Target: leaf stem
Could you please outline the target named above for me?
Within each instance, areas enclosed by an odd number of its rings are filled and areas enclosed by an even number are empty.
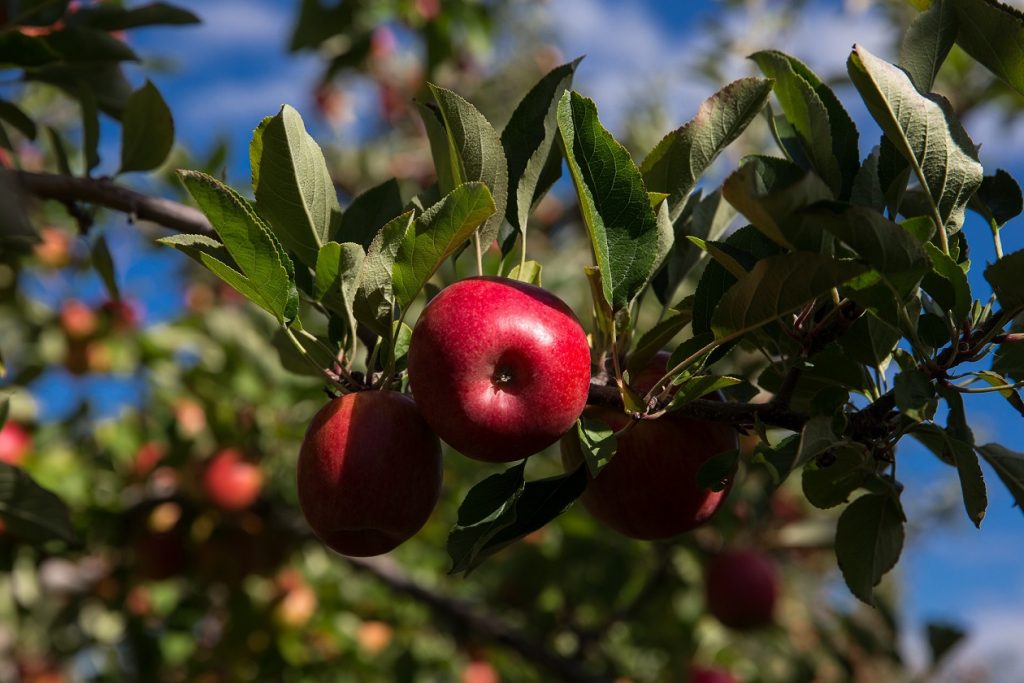
[[[660,392],[671,380],[674,376],[694,363],[707,353],[713,350],[723,342],[716,339],[702,347],[668,371],[652,387],[645,396],[643,400],[644,404],[649,404],[652,398]]]
[[[286,335],[300,355],[319,373],[323,375],[328,382],[343,393],[350,393],[353,389],[344,385],[325,368],[321,367],[308,353],[290,327],[282,326]]]
[[[477,274],[480,276],[484,276],[483,265],[483,257],[482,259],[483,252],[479,234],[478,232],[473,234],[473,240],[475,249],[476,257]]]

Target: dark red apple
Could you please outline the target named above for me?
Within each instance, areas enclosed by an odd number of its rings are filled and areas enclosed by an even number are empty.
[[[670,413],[658,419],[642,421],[618,438],[616,455],[597,477],[590,480],[582,497],[583,504],[592,516],[623,535],[642,540],[665,539],[687,532],[707,521],[718,510],[729,489],[715,492],[699,487],[696,481],[697,471],[706,460],[720,453],[738,447],[735,429],[725,424],[691,419]],[[665,371],[669,355],[663,352],[656,356],[651,365],[633,381],[633,387],[640,393],[648,391]],[[604,422],[617,432],[631,421],[625,413],[607,407],[587,406],[584,415]],[[567,472],[575,469],[584,459],[573,434],[562,440],[562,460]]]
[[[572,427],[585,406],[590,382],[590,354],[586,335],[570,308],[554,295],[538,287],[516,281],[492,277],[477,277],[459,281],[440,292],[423,311],[412,334],[408,364],[410,385],[420,411],[433,430],[451,446],[468,457],[491,462],[505,462],[524,458],[546,448]]]
[[[371,556],[388,552],[415,534],[426,522],[439,499],[442,480],[441,444],[419,413],[413,400],[402,394],[390,391],[364,391],[345,395],[330,402],[316,414],[307,431],[299,455],[297,479],[300,506],[311,528],[324,543],[345,556]]]
[[[764,554],[755,550],[733,550],[721,553],[714,557],[707,567],[705,584],[706,602],[709,612],[725,625],[736,630],[750,630],[772,623],[778,591],[778,580],[774,562]]]
[[[23,462],[25,457],[32,447],[32,436],[22,425],[8,420],[0,430],[0,462],[19,467]]]
[[[692,666],[689,673],[688,683],[737,683],[736,678],[730,673],[721,669],[697,666]]]
[[[263,476],[258,465],[245,461],[241,452],[231,447],[220,451],[211,459],[204,472],[202,482],[204,491],[214,504],[226,510],[241,510],[251,505],[258,497],[262,488]]]

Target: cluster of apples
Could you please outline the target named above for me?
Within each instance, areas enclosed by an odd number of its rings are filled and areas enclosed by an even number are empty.
[[[360,391],[332,400],[312,419],[300,451],[297,477],[300,506],[313,531],[331,548],[346,556],[374,556],[395,548],[422,528],[440,497],[442,474],[440,438],[467,457],[492,463],[509,462],[531,456],[562,439],[562,460],[567,471],[577,469],[584,457],[566,435],[584,413],[620,430],[632,419],[622,411],[586,405],[591,378],[591,355],[587,336],[572,310],[556,296],[534,285],[496,277],[476,277],[459,281],[440,292],[424,309],[413,331],[407,360],[411,397],[395,391]],[[668,538],[690,530],[707,520],[717,510],[727,490],[712,492],[696,485],[696,469],[711,456],[738,446],[735,431],[727,425],[701,422],[670,414],[655,420],[643,420],[617,438],[617,456],[588,486],[581,500],[594,517],[624,535],[645,540]],[[667,354],[661,354],[631,382],[637,391],[647,391],[666,370]]]

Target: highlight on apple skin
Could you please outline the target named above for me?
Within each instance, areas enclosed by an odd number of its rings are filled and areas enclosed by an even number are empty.
[[[331,401],[319,411],[310,424],[300,450],[297,478],[300,507],[311,528],[326,545],[344,556],[371,556],[386,553],[414,535],[425,524],[441,496],[442,466],[440,442],[420,415],[412,399],[394,391],[363,391],[349,394]]]
[[[692,419],[670,413],[657,419],[642,421],[617,438],[617,451],[610,463],[594,478],[590,479],[581,499],[589,513],[607,526],[628,537],[643,540],[654,540],[670,538],[694,529],[708,520],[718,510],[729,491],[729,485],[717,492],[701,488],[696,481],[697,471],[704,462],[716,455],[738,447],[735,429],[728,425]],[[638,392],[647,392],[665,372],[669,354],[660,352],[632,383]],[[631,418],[623,412],[600,406],[587,406],[583,416],[601,420],[617,432],[625,427]],[[566,471],[573,471],[584,459],[576,434],[568,434],[561,442],[562,460]]]
[[[778,593],[778,577],[774,562],[766,555],[756,550],[745,549],[725,551],[715,556],[707,566],[705,584],[706,604],[709,612],[725,625],[733,629],[742,631],[755,629],[772,624]]]
[[[410,346],[408,369],[411,389],[423,418],[444,441],[467,457],[490,462],[506,462],[525,458],[551,445],[575,423],[586,403],[591,373],[590,352],[586,334],[571,309],[556,296],[534,285],[496,277],[472,277],[448,286],[427,305],[414,328]]]

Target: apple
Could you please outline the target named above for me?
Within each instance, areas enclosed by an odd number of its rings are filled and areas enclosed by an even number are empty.
[[[71,262],[71,238],[67,232],[55,227],[44,227],[39,232],[41,240],[35,247],[35,255],[40,264],[50,268],[63,268]]]
[[[78,300],[70,299],[62,304],[59,316],[60,325],[69,339],[78,341],[83,340],[93,335],[98,330],[98,321],[95,312],[86,304]]]
[[[721,669],[698,666],[693,666],[690,670],[688,679],[689,683],[737,683],[737,679],[730,673]]]
[[[29,432],[21,425],[15,422],[7,421],[0,430],[0,462],[19,467],[23,462],[25,457],[32,447],[32,438]]]
[[[222,509],[234,511],[241,510],[251,505],[259,496],[263,482],[263,474],[257,465],[243,460],[241,451],[231,448],[226,448],[215,454],[204,471],[202,483],[204,491],[212,502]]]
[[[410,386],[423,418],[444,441],[468,457],[489,462],[506,462],[524,458],[546,448],[572,427],[586,404],[590,380],[590,353],[586,335],[571,309],[553,294],[533,285],[496,277],[474,277],[452,284],[436,296],[422,312],[412,334],[408,363]]]
[[[757,550],[731,550],[716,555],[710,562],[706,570],[705,591],[706,602],[709,612],[725,625],[736,630],[750,630],[772,623],[778,591],[778,579],[774,564],[770,558]]]
[[[691,530],[708,520],[719,508],[728,492],[728,485],[721,491],[715,492],[699,487],[696,482],[697,471],[704,462],[720,453],[738,447],[735,429],[726,424],[692,419],[670,413],[657,419],[641,421],[617,439],[617,453],[595,478],[591,478],[581,499],[590,514],[611,528],[626,536],[642,540],[652,540],[670,538]],[[631,384],[640,394],[648,391],[665,372],[669,354],[660,352]],[[588,406],[583,415],[602,421],[618,432],[632,419],[623,412],[600,406]],[[575,470],[584,459],[574,435],[567,435],[562,441],[562,462],[567,471]]]
[[[488,661],[475,659],[471,661],[466,665],[461,674],[460,683],[500,683],[500,677],[496,669]]]
[[[360,649],[370,655],[375,655],[381,652],[389,646],[393,639],[393,629],[387,622],[372,620],[361,622],[358,628],[356,638]]]
[[[430,516],[440,496],[442,479],[441,443],[421,416],[412,398],[393,391],[362,391],[334,399],[321,409],[312,420],[300,449],[297,478],[300,507],[311,528],[326,545],[343,555],[370,556],[388,552],[418,532]]]

